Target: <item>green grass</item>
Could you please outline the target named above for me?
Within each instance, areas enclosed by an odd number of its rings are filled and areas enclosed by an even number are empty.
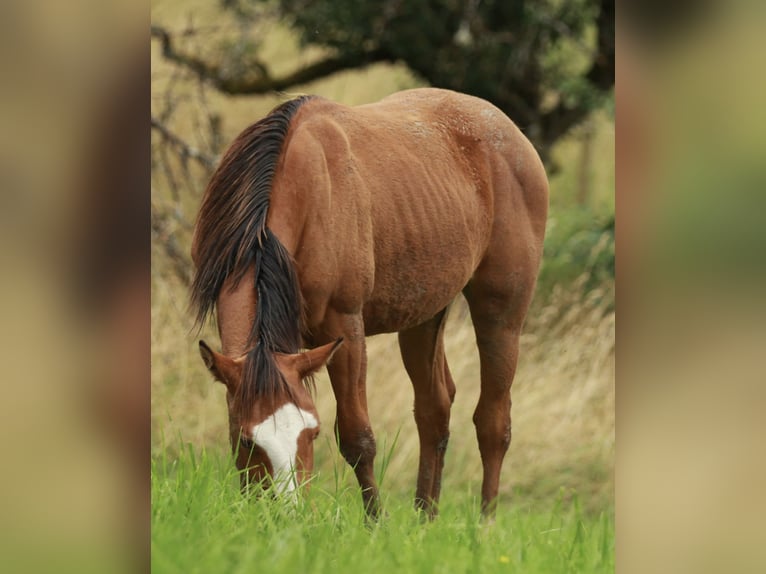
[[[411,497],[400,493],[386,493],[383,475],[383,501],[388,517],[373,526],[365,523],[359,489],[349,486],[347,465],[335,469],[334,475],[317,477],[309,493],[295,504],[270,499],[248,500],[239,494],[237,473],[228,457],[195,451],[189,444],[174,461],[160,455],[152,465],[152,572],[161,573],[316,572],[368,572],[528,572],[611,572],[614,568],[614,525],[611,511],[591,516],[580,509],[577,497],[561,497],[546,509],[537,510],[503,500],[492,524],[480,519],[477,488],[443,495],[441,514],[435,522],[423,522],[411,507]]]

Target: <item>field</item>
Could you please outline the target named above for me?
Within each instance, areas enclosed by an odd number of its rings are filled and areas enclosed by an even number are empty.
[[[565,503],[560,496],[549,511],[519,508],[500,513],[493,524],[479,519],[477,498],[468,490],[444,505],[439,520],[424,524],[405,501],[392,497],[383,497],[388,517],[376,524],[366,524],[356,490],[345,486],[347,465],[335,469],[334,484],[329,490],[314,484],[309,500],[303,500],[294,508],[274,500],[249,501],[240,496],[236,487],[237,477],[226,458],[188,450],[175,460],[157,459],[152,468],[152,571],[156,573],[268,572],[359,572],[372,573],[481,572],[584,572],[593,573],[614,571],[613,522],[609,514],[586,515],[576,499]],[[385,476],[377,473],[385,487]]]
[[[580,134],[563,139],[553,151],[559,170],[551,176],[551,210],[540,287],[522,336],[520,362],[513,388],[513,439],[503,470],[496,523],[490,525],[480,522],[477,499],[481,483],[481,467],[471,415],[478,399],[479,365],[473,331],[464,300],[460,296],[451,308],[445,334],[446,354],[457,388],[444,471],[440,518],[424,525],[412,509],[418,454],[417,435],[412,415],[413,393],[399,356],[395,334],[368,339],[368,403],[378,446],[377,470],[388,519],[366,528],[356,479],[339,454],[331,433],[336,404],[325,373],[318,377],[316,402],[323,430],[315,446],[316,472],[308,498],[293,510],[270,500],[246,501],[239,494],[228,446],[224,387],[212,381],[196,350],[199,337],[218,349],[218,338],[212,325],[193,333],[186,286],[174,271],[163,242],[172,240],[187,258],[190,228],[205,179],[192,180],[177,198],[160,171],[153,179],[153,206],[180,216],[152,245],[152,563],[154,572],[245,572],[267,567],[270,572],[383,571],[422,572],[597,572],[614,570],[614,282],[601,263],[613,255],[613,239],[602,229],[614,214],[614,121],[605,112],[592,118],[594,134],[588,205],[576,205]],[[300,89],[351,104],[372,101],[386,94],[420,84],[401,66],[378,65],[362,71],[342,73]],[[154,48],[153,57],[153,100],[160,107],[171,83],[179,100],[170,127],[191,142],[200,130],[197,88],[176,77]],[[280,97],[226,98],[210,91],[203,104],[219,114],[225,142],[280,101]],[[156,22],[179,29],[187,24],[186,10],[224,30],[227,25],[212,2],[156,1],[152,17]],[[276,67],[310,59],[283,28],[274,27],[263,44]]]

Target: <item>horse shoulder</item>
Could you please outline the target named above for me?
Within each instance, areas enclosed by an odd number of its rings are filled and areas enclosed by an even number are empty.
[[[272,222],[281,229],[275,233],[290,236],[285,245],[295,258],[303,294],[306,299],[309,324],[321,321],[325,309],[330,306],[349,312],[359,311],[371,289],[374,271],[372,236],[369,220],[369,201],[363,185],[353,170],[353,158],[348,139],[343,128],[323,102],[311,101],[296,117],[286,142],[272,198]]]

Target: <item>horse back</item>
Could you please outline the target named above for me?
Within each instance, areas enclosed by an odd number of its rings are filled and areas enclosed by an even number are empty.
[[[525,137],[502,112],[484,100],[444,90],[420,89],[401,92],[376,103],[350,108],[317,97],[305,103],[293,118],[274,180],[268,224],[294,256],[307,309],[307,325],[320,324],[328,308],[344,313],[364,313],[367,334],[398,330],[420,323],[446,306],[467,283],[484,258],[497,226],[520,225],[534,236],[540,217],[531,212],[547,205],[547,185],[527,185],[545,179],[538,156]]]

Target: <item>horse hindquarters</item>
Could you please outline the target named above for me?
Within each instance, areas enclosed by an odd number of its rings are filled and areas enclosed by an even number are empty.
[[[483,465],[482,510],[485,515],[493,513],[498,492],[501,467],[511,441],[511,387],[517,367],[520,334],[533,295],[542,252],[543,230],[534,224],[537,219],[527,212],[517,213],[511,225],[495,224],[487,253],[463,292],[469,305],[479,351],[481,384],[480,397],[473,417]],[[539,214],[544,222],[547,205],[547,187],[546,183],[545,209]],[[506,221],[499,217],[496,222]]]

